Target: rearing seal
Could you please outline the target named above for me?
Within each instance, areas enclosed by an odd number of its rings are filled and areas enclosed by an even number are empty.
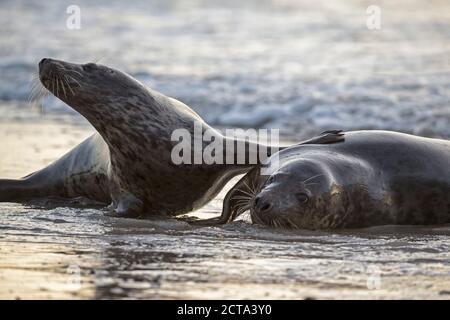
[[[309,229],[328,229],[364,227],[393,224],[438,224],[450,222],[450,141],[420,137],[401,133],[385,131],[357,131],[344,133],[337,131],[331,132],[330,140],[334,135],[334,144],[303,144],[289,147],[270,157],[266,163],[266,175],[261,175],[259,165],[252,169],[230,190],[225,199],[222,216],[215,223],[227,223],[248,209],[253,222],[280,228]],[[271,166],[276,156],[277,166]]]
[[[259,154],[253,143],[245,141],[246,153],[244,162],[235,161],[231,164],[174,164],[171,158],[171,152],[176,142],[171,141],[171,135],[174,130],[181,128],[194,135],[195,123],[201,122],[203,131],[208,130],[214,139],[223,139],[232,145],[237,144],[237,139],[225,137],[210,127],[191,109],[181,102],[150,89],[129,75],[109,67],[92,63],[77,64],[51,59],[43,59],[39,64],[39,79],[46,89],[85,117],[98,132],[83,142],[61,158],[43,169],[18,180],[0,180],[0,201],[20,201],[31,198],[48,197],[72,198],[81,196],[108,204],[115,214],[124,217],[131,217],[154,214],[174,216],[194,210],[202,206],[214,197],[229,179],[238,174],[246,172],[255,165],[248,161],[255,151]]]

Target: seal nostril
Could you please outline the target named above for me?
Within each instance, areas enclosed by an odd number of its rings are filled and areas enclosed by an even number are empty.
[[[271,204],[266,202],[267,203],[263,203],[260,209],[261,212],[263,212],[267,211],[272,207]]]
[[[255,197],[254,202],[254,206],[256,210],[260,212],[264,212],[269,210],[272,208],[272,204],[271,203],[266,201],[259,195]]]
[[[257,205],[258,207],[259,201],[260,203],[261,197],[260,196],[257,196],[254,201],[256,207]]]
[[[44,63],[45,63],[50,59],[46,58],[43,58],[39,63],[39,67],[42,67]]]

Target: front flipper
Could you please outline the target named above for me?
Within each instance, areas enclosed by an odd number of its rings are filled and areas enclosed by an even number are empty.
[[[127,192],[123,192],[125,193],[121,193],[117,201],[117,204],[113,204],[107,208],[110,210],[106,215],[110,216],[126,218],[136,218],[140,216],[143,212],[144,207],[143,202],[132,194]]]
[[[224,199],[222,213],[220,217],[208,219],[191,221],[190,224],[207,226],[212,225],[219,225],[228,223],[236,219],[240,215],[249,209],[255,193],[256,186],[254,185],[257,175],[259,175],[259,167],[257,166],[251,170],[243,177],[229,190]]]

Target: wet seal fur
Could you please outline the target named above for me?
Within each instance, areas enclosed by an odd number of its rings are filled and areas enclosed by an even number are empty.
[[[77,64],[51,59],[43,59],[39,64],[39,79],[46,89],[85,117],[98,132],[83,142],[58,160],[43,169],[18,180],[0,180],[0,201],[19,202],[25,199],[55,197],[65,199],[83,197],[105,204],[110,204],[111,213],[123,217],[132,217],[148,215],[158,215],[175,216],[197,209],[212,199],[233,176],[246,172],[254,166],[249,164],[250,150],[258,150],[249,148],[252,143],[245,141],[247,153],[244,164],[189,164],[175,165],[171,159],[171,151],[176,142],[170,141],[173,130],[182,128],[188,130],[193,136],[194,122],[201,122],[204,130],[212,130],[214,138],[232,139],[237,144],[237,139],[225,137],[210,127],[191,109],[181,102],[150,89],[129,75],[109,67],[92,63],[84,64]]]
[[[294,145],[279,152],[278,165],[262,176],[258,165],[247,173],[228,193],[225,199],[222,215],[219,219],[206,221],[212,223],[226,223],[232,221],[239,215],[248,210],[254,223],[280,228],[293,229],[324,229],[357,228],[381,225],[422,225],[450,223],[450,141],[420,137],[396,132],[384,131],[361,131],[347,132],[335,131],[329,133],[329,140],[336,142],[329,144],[306,144]],[[273,156],[264,165],[269,166]]]

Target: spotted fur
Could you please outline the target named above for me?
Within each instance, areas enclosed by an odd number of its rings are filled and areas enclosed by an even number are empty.
[[[97,129],[96,133],[53,164],[20,180],[0,180],[0,201],[19,201],[25,198],[56,196],[66,198],[82,196],[106,203],[111,203],[110,207],[116,215],[128,217],[151,215],[179,215],[201,207],[215,196],[230,178],[238,174],[248,171],[253,165],[247,163],[242,165],[174,165],[170,157],[174,143],[169,140],[173,130],[183,128],[193,133],[195,121],[201,121],[205,130],[211,128],[191,109],[181,102],[150,89],[127,74],[105,66],[89,63],[84,65],[44,58],[40,63],[40,80],[47,90],[84,116]],[[251,143],[247,142],[247,153],[254,149],[249,148]],[[216,138],[224,138],[217,131]]]

